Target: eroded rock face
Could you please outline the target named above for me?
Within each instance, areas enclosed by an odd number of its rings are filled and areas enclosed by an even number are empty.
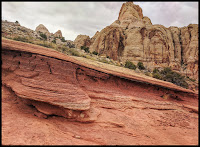
[[[2,118],[2,136],[3,144],[62,144],[88,144],[87,140],[91,140],[90,144],[112,145],[117,144],[142,144],[140,145],[149,144],[198,144],[198,94],[170,83],[143,76],[128,76],[127,73],[121,73],[91,66],[85,63],[79,62],[70,57],[50,49],[30,44],[9,40],[3,39],[2,44]],[[169,133],[173,131],[173,136],[170,140]],[[78,136],[73,141],[73,136]],[[16,137],[19,133],[20,139]],[[70,141],[65,139],[70,137]],[[82,140],[77,143],[77,139]]]
[[[35,31],[39,33],[40,32],[47,35],[49,37],[51,35],[47,28],[42,24],[41,24],[37,26],[35,30]]]
[[[95,49],[99,54],[103,54],[108,56],[117,61],[118,57],[122,56],[122,53],[124,49],[125,41],[124,43],[125,37],[121,28],[115,27],[107,27],[104,29],[99,33],[98,34],[95,40],[91,46],[90,47],[91,51],[93,51]]]
[[[62,34],[61,30],[58,30],[54,35],[53,33],[54,37],[57,37],[62,38],[63,37]]]
[[[167,28],[161,25],[153,25],[150,19],[142,14],[142,10],[139,6],[134,4],[131,2],[127,2],[122,5],[119,15],[118,19],[109,26],[105,28],[97,34],[96,33],[94,37],[90,46],[90,50],[97,51],[99,55],[104,54],[115,60],[118,60],[124,63],[129,60],[136,64],[140,61],[144,63],[144,64],[148,69],[152,70],[156,67],[170,67],[174,70],[178,71],[183,74],[192,78],[198,80],[198,25],[192,24],[182,28],[175,27],[171,27]]]
[[[82,47],[80,46],[84,46],[89,47],[91,43],[90,41],[90,37],[86,35],[78,35],[74,41],[75,47],[79,49]]]

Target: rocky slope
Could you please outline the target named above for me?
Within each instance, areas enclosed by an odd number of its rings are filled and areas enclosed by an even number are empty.
[[[34,40],[44,40],[44,38],[40,35],[41,33],[46,35],[46,41],[49,43],[53,42],[57,44],[58,45],[62,45],[66,46],[70,48],[74,48],[74,42],[70,40],[66,40],[63,38],[61,30],[59,30],[53,34],[54,33],[50,33],[48,29],[42,24],[38,25],[35,30],[35,31],[20,25],[19,22],[11,22],[2,20],[2,36],[8,38],[15,38],[19,37]]]
[[[161,145],[165,144],[172,145],[194,145],[198,144],[198,94],[190,90],[182,88],[171,83],[136,74],[129,69],[125,72],[119,67],[104,64],[101,66],[92,62],[89,64],[83,60],[71,57],[50,49],[35,45],[10,40],[6,39],[2,39],[2,145],[62,145],[88,145],[92,144],[105,145]]]
[[[108,26],[95,35],[90,46],[90,51],[97,51],[100,55],[105,54],[114,60],[118,60],[124,63],[128,60],[136,64],[140,61],[143,62],[146,67],[152,70],[156,67],[170,67],[175,70],[191,78],[198,80],[198,24],[191,24],[186,27],[179,28],[177,27],[171,27],[167,28],[162,25],[152,25],[151,20],[147,17],[143,15],[142,10],[140,6],[136,5],[132,2],[127,2],[122,5],[119,15],[118,19],[109,26]],[[85,44],[83,39],[79,46]]]

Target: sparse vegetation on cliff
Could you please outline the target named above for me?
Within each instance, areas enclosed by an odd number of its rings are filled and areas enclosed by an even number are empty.
[[[127,60],[125,64],[125,67],[131,69],[135,70],[136,69],[136,65],[132,63],[132,62]]]
[[[169,67],[165,67],[164,69],[160,71],[156,68],[153,70],[153,78],[154,78],[170,82],[182,87],[187,88],[188,88],[188,83],[186,81],[185,77],[180,74],[179,73],[174,71]]]
[[[45,40],[47,40],[47,38],[46,34],[44,34],[40,32],[40,36]]]
[[[13,40],[24,42],[26,42],[30,43],[28,39],[29,38],[23,37],[17,36],[19,37],[14,37]]]
[[[89,53],[89,47],[83,46],[81,46],[81,50],[83,50],[88,53]]]
[[[98,52],[94,51],[93,50],[92,54],[97,55],[98,55]]]
[[[137,67],[139,68],[137,69],[144,70],[145,68],[142,62],[138,62]]]

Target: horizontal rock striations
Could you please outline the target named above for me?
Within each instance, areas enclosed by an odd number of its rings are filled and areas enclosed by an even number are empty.
[[[125,95],[140,97],[145,98],[154,93],[157,88],[156,96],[160,97],[166,94],[172,95],[172,97],[187,101],[188,98],[194,98],[198,96],[190,90],[182,88],[170,83],[151,78],[136,76],[131,76],[124,73],[120,73],[97,68],[96,67],[84,64],[58,52],[45,48],[34,45],[3,39],[2,46],[2,84],[12,89],[17,96],[23,99],[28,100],[37,108],[41,110],[40,105],[36,107],[36,102],[44,103],[53,106],[61,112],[60,116],[63,116],[70,119],[72,114],[68,114],[72,111],[77,121],[93,121],[97,117],[92,115],[93,117],[89,119],[91,106],[91,97],[122,97]],[[141,96],[140,92],[144,91],[145,88],[149,92]],[[83,113],[89,113],[82,118]],[[45,114],[52,113],[54,112],[48,112]],[[56,115],[59,115],[56,110]],[[95,113],[98,111],[94,109]],[[49,108],[45,112],[50,110]]]
[[[159,80],[142,75],[135,74],[132,70],[106,64],[91,64],[96,61],[86,61],[82,59],[68,56],[54,50],[35,45],[6,39],[2,39],[2,129],[2,140],[3,144],[49,144],[65,145],[68,144],[88,144],[88,139],[90,144],[99,144],[103,145],[112,144],[128,144],[157,144],[198,144],[198,94],[190,90],[182,88],[171,83]]]

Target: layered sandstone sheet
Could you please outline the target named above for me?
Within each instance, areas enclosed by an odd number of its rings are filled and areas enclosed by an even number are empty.
[[[85,59],[71,57],[50,49],[39,46],[6,39],[2,38],[2,43],[2,142],[5,145],[75,145],[88,145],[92,144],[105,145],[162,145],[164,144],[173,145],[198,144],[198,94],[190,90],[182,88],[171,83],[136,74],[131,70],[92,61]]]

